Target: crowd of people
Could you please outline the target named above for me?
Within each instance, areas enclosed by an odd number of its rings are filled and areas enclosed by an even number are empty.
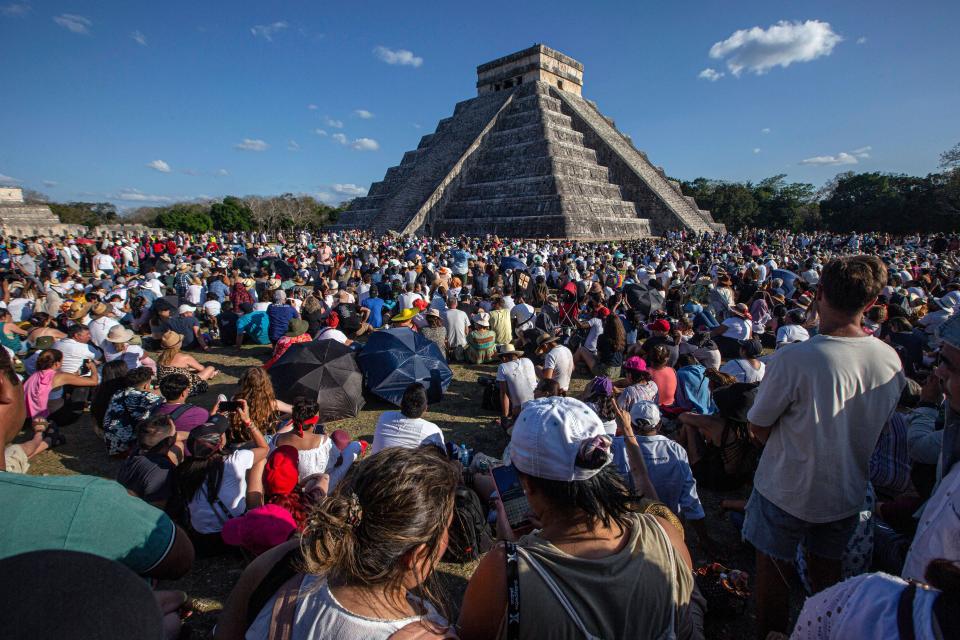
[[[175,638],[190,604],[183,592],[153,591],[153,600],[125,584],[132,577],[178,580],[189,572],[196,557],[239,556],[249,561],[218,618],[216,638],[703,638],[706,615],[733,615],[734,604],[752,598],[759,638],[960,637],[960,624],[948,613],[960,592],[960,236],[745,231],[610,242],[383,236],[355,231],[269,235],[263,232],[102,238],[4,238],[0,247],[0,414],[5,448],[0,487],[0,564],[41,590],[65,571],[80,602],[110,591],[167,638]],[[417,382],[407,387],[396,411],[383,411],[365,441],[322,421],[317,397],[278,400],[270,371],[294,345],[332,339],[359,353],[371,333],[381,331],[417,332],[448,362],[480,373],[482,406],[503,446],[473,453],[444,440],[452,434],[426,419],[429,393]],[[76,437],[85,427],[103,441],[102,458],[115,460],[116,477],[28,475],[31,459]],[[52,637],[53,630],[88,628],[93,611],[66,607],[19,619],[14,637]],[[224,377],[206,353],[235,354],[244,344],[265,345],[271,353],[211,402]],[[453,617],[435,572],[439,561],[479,561]],[[717,533],[733,525],[756,554],[755,567],[729,567],[731,551]],[[700,491],[722,493],[722,511],[704,509]],[[794,588],[808,596],[796,621],[789,615]],[[688,548],[691,543],[711,564],[696,566]],[[119,637],[107,620],[98,637]],[[55,564],[35,552],[57,549]]]

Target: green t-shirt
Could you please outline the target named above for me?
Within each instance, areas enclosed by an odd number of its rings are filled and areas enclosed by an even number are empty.
[[[90,476],[29,476],[0,472],[0,559],[32,551],[48,549],[63,549],[89,553],[120,562],[138,574],[144,574],[159,564],[171,549],[177,528],[165,513],[141,500],[131,496],[118,483]]]

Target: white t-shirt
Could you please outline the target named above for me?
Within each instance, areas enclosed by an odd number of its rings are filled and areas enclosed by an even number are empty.
[[[99,254],[95,256],[94,265],[94,269],[104,271],[116,269],[115,260],[108,254]]]
[[[800,325],[792,324],[780,326],[777,331],[776,338],[777,344],[800,342],[808,340],[810,336],[807,330]]]
[[[448,309],[446,313],[447,331],[447,342],[450,347],[466,347],[466,337],[469,332],[470,323],[468,315],[459,309]]]
[[[254,465],[254,454],[252,450],[240,449],[225,457],[222,481],[218,496],[220,501],[229,510],[233,517],[240,517],[246,510],[245,498],[246,490],[246,473]],[[206,534],[220,532],[227,517],[220,505],[215,501],[213,507],[208,500],[205,482],[189,504],[190,523],[198,533]],[[217,509],[216,515],[212,509]]]
[[[189,284],[187,290],[187,299],[190,304],[196,306],[200,305],[201,299],[201,294],[204,286],[197,284]]]
[[[794,517],[813,523],[832,522],[859,513],[866,493],[868,478],[868,463],[880,433],[899,400],[905,379],[899,357],[891,347],[873,337],[856,338],[819,335],[804,342],[783,347],[772,356],[747,419],[755,425],[771,429],[754,478],[754,487],[763,496]]]
[[[120,324],[115,318],[108,316],[103,316],[89,322],[88,326],[91,336],[90,343],[95,345],[103,349],[109,331],[112,327]]]
[[[603,332],[603,323],[601,319],[597,318],[591,318],[587,323],[589,326],[588,332],[583,344],[583,347],[588,351],[595,353],[597,352],[597,342],[599,337]]]
[[[764,375],[766,366],[762,361],[759,367],[755,369],[748,360],[739,358],[730,361],[720,367],[719,371],[730,375],[736,378],[738,382],[752,383],[761,381]]]
[[[420,294],[413,292],[406,292],[400,295],[400,309],[401,311],[406,309],[413,308],[415,300],[422,300],[422,296]]]
[[[203,307],[206,313],[210,316],[215,317],[219,316],[222,308],[222,304],[216,300],[209,300],[204,303]]]
[[[738,316],[732,316],[725,319],[722,324],[729,328],[721,337],[739,340],[745,340],[751,337],[752,333],[752,325],[750,321]]]
[[[526,358],[519,358],[512,361],[501,363],[498,368],[496,378],[497,382],[505,382],[512,409],[521,406],[526,402],[532,399],[537,382],[535,370],[532,362]]]
[[[7,305],[7,309],[11,315],[11,319],[14,323],[29,320],[33,316],[34,300],[28,298],[18,297],[10,300]]]
[[[416,448],[424,444],[434,444],[442,448],[445,446],[442,432],[437,425],[421,418],[410,418],[398,411],[385,411],[380,417],[375,428],[371,453],[377,453],[383,449],[393,447]]]
[[[568,391],[574,369],[573,356],[569,348],[563,345],[558,344],[551,349],[546,355],[544,361],[544,370],[551,369],[553,372],[552,378],[556,380],[561,390]]]
[[[54,343],[53,348],[61,352],[63,355],[61,371],[65,373],[78,373],[79,370],[84,360],[92,360],[99,357],[98,352],[89,344],[81,343],[69,338],[65,338]]]

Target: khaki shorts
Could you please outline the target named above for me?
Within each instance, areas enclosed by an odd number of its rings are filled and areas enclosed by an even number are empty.
[[[28,458],[21,445],[13,444],[5,447],[4,451],[6,472],[15,473],[26,474],[30,466],[28,460]]]

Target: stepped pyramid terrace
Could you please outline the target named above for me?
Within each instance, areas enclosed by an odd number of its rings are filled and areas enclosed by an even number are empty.
[[[388,169],[382,181],[373,183],[366,197],[356,199],[336,226],[406,234],[496,234],[517,237],[562,237],[584,239],[638,238],[682,229],[695,232],[722,230],[707,211],[703,210],[640,151],[594,103],[582,97],[583,65],[562,53],[539,44],[477,67],[477,97],[458,103],[451,117],[441,120],[433,133],[423,136],[416,150],[406,152],[399,165]]]

